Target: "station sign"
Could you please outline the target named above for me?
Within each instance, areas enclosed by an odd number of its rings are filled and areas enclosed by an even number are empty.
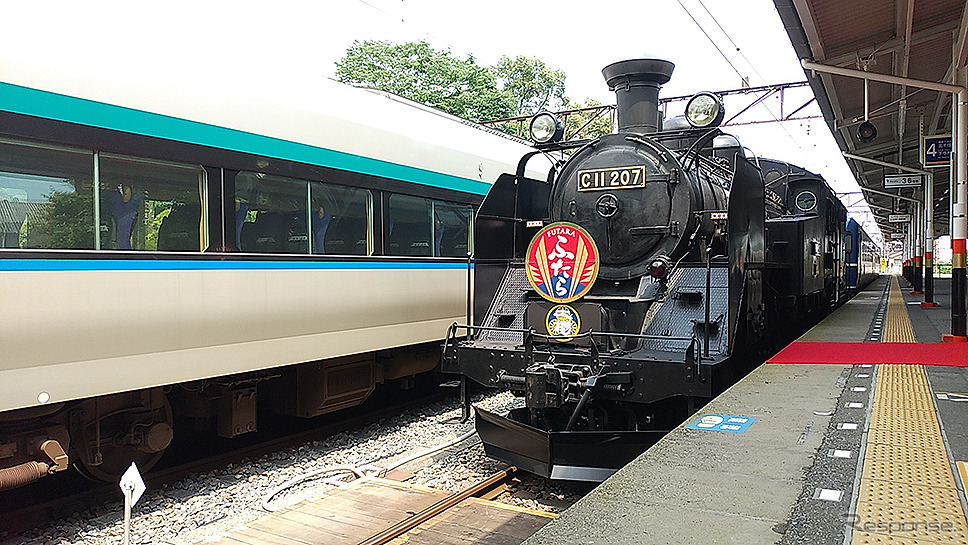
[[[916,174],[885,174],[883,187],[887,189],[892,188],[918,188],[922,187],[922,175]]]
[[[903,233],[891,233],[891,239],[899,240],[904,239],[906,235]]]
[[[952,138],[950,134],[947,135],[922,136],[922,164],[926,167],[946,167],[950,164],[952,149]]]
[[[745,433],[756,419],[756,417],[732,415],[710,414],[705,414],[684,426],[687,429],[715,431],[731,433]]]
[[[891,223],[903,223],[911,221],[911,214],[890,214],[888,217],[888,221]]]

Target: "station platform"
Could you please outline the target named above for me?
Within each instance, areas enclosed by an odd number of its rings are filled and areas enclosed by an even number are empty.
[[[716,399],[525,542],[530,545],[576,543],[601,545],[635,543],[664,544],[968,544],[965,489],[968,469],[968,343],[940,343],[950,324],[950,280],[936,279],[935,299],[941,306],[926,309],[902,279],[883,275],[811,330]]]

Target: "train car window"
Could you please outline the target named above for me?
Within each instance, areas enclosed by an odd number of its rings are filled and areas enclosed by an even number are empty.
[[[280,177],[269,176],[260,173],[242,172],[236,176],[236,217],[238,240],[240,251],[254,253],[270,253],[307,254],[311,252],[309,202],[309,182]]]
[[[312,253],[319,254],[367,255],[372,253],[373,241],[371,225],[372,211],[372,196],[370,192],[362,189],[336,186],[317,182],[311,182],[310,205],[310,237]]]
[[[16,141],[0,140],[0,248],[95,249],[93,181],[94,165],[93,152],[69,149]]]
[[[401,256],[433,256],[433,225],[431,200],[424,198],[394,194],[389,196],[387,218],[385,225],[386,254]]]
[[[437,201],[433,201],[434,229],[434,255],[448,257],[465,257],[472,242],[471,229],[473,214],[473,208],[466,205]]]
[[[200,252],[206,247],[203,207],[206,187],[204,169],[198,166],[164,162],[102,153],[98,155],[99,188],[100,248],[114,250],[165,251],[179,251]]]

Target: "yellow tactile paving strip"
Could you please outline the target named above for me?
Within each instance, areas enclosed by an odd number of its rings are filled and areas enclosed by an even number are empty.
[[[934,544],[968,544],[968,525],[944,442],[923,365],[885,364],[878,366],[862,473],[853,525],[852,545],[892,544],[899,545]],[[884,342],[914,342],[914,336],[896,278],[892,282],[884,338]]]
[[[889,298],[887,313],[884,330],[882,338],[883,342],[916,342],[913,331],[907,311],[906,304],[901,294],[899,285],[896,277],[892,277],[891,282],[891,292]]]

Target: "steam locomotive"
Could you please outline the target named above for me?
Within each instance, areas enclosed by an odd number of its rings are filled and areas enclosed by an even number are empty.
[[[617,96],[617,133],[586,141],[561,143],[562,123],[549,113],[539,113],[530,124],[538,150],[523,157],[515,174],[503,174],[489,190],[476,216],[473,323],[452,325],[443,348],[442,371],[459,374],[487,387],[505,388],[524,398],[525,406],[504,416],[476,409],[476,425],[488,455],[552,479],[601,481],[630,460],[743,375],[772,348],[809,326],[848,297],[846,210],[822,177],[788,163],[747,156],[738,140],[718,129],[724,118],[723,104],[715,94],[699,93],[689,100],[684,117],[661,120],[658,109],[659,87],[670,80],[675,65],[665,60],[637,59],[615,62],[602,70],[607,83]],[[532,157],[560,153],[546,181],[523,176]]]

